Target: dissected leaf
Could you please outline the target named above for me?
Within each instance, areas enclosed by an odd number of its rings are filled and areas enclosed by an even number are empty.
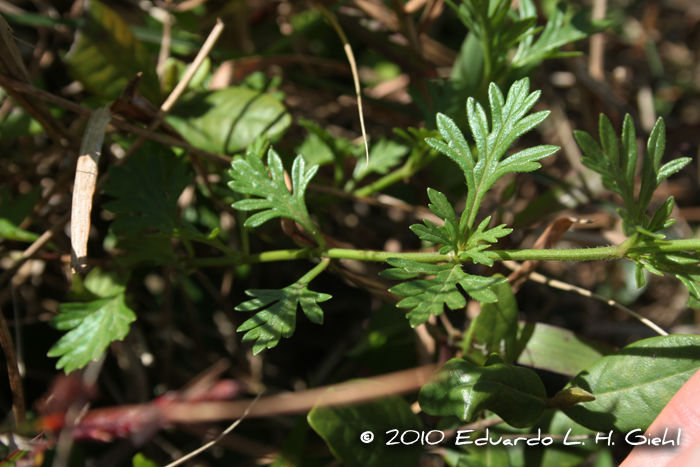
[[[442,114],[438,114],[437,121],[438,128],[445,142],[434,139],[426,140],[432,147],[442,152],[455,161],[463,170],[468,187],[466,207],[460,221],[460,241],[465,245],[469,244],[469,236],[480,205],[486,193],[500,177],[513,172],[527,172],[535,170],[541,166],[537,161],[550,155],[558,150],[558,146],[540,146],[524,150],[503,160],[507,150],[516,139],[534,128],[548,116],[548,110],[525,116],[539,99],[540,91],[529,93],[529,80],[526,78],[514,83],[505,99],[498,87],[493,82],[489,88],[489,98],[491,110],[491,124],[489,125],[485,110],[471,97],[467,103],[467,113],[469,124],[476,143],[476,150],[473,154],[460,130],[452,120]]]
[[[680,388],[700,367],[700,336],[684,335],[670,335],[641,340],[603,358],[582,372],[571,381],[570,385],[582,388],[595,396],[596,400],[564,409],[565,413],[576,422],[590,429],[603,432],[611,430],[622,433],[637,429],[645,430],[649,426]]]
[[[267,169],[257,155],[249,152],[245,159],[234,160],[230,172],[232,179],[228,186],[234,191],[246,195],[251,195],[259,197],[240,200],[232,204],[235,209],[246,211],[263,210],[247,218],[245,222],[245,227],[257,227],[274,218],[281,217],[291,219],[299,223],[316,238],[320,245],[324,244],[324,240],[311,220],[308,213],[304,197],[307,186],[318,170],[318,166],[312,166],[307,171],[305,162],[302,156],[298,156],[294,161],[291,174],[292,184],[292,193],[286,186],[283,166],[280,158],[274,150],[270,149],[268,153],[268,165]]]
[[[69,73],[92,93],[108,101],[115,100],[121,93],[125,87],[139,72],[143,73],[138,91],[154,105],[159,104],[161,99],[159,82],[155,67],[155,61],[147,49],[134,35],[127,24],[111,9],[97,0],[86,1],[86,17],[83,28],[78,32],[75,42],[65,58]]]
[[[547,59],[569,56],[573,53],[560,52],[560,48],[565,45],[585,38],[604,29],[606,23],[587,20],[588,11],[582,10],[575,14],[569,4],[561,2],[556,7],[550,16],[546,25],[539,36],[535,39],[532,35],[535,24],[533,23],[530,30],[524,33],[524,39],[520,41],[519,47],[510,65],[514,69],[522,68],[530,69]],[[520,5],[520,17],[526,19],[533,15],[536,11],[532,0],[521,0]]]
[[[267,348],[274,348],[282,337],[290,338],[295,329],[297,309],[300,305],[304,313],[314,324],[323,324],[323,312],[318,303],[329,300],[332,295],[310,291],[307,287],[310,281],[327,266],[328,261],[321,263],[295,283],[282,289],[257,289],[247,290],[245,294],[255,298],[240,304],[234,309],[238,311],[254,311],[259,310],[256,315],[246,321],[238,328],[238,332],[247,331],[242,340],[243,342],[256,341],[252,351],[256,354]]]
[[[241,87],[230,87],[209,92],[200,92],[190,96],[183,97],[173,109],[166,119],[188,142],[197,147],[214,152],[228,154],[241,152],[257,138],[263,135],[267,140],[276,141],[284,133],[291,123],[291,117],[281,102],[269,94]]]
[[[334,455],[338,459],[346,466],[353,467],[411,466],[418,462],[423,449],[420,442],[409,445],[402,445],[400,438],[402,434],[409,431],[404,440],[411,440],[420,435],[423,425],[419,417],[411,411],[410,405],[400,396],[391,396],[365,404],[350,406],[330,407],[316,406],[308,415],[309,424],[326,442]],[[375,436],[374,442],[364,444],[360,440],[360,435],[370,430]],[[387,446],[392,434],[389,430],[398,430],[397,445]]]
[[[400,308],[409,309],[407,316],[412,327],[422,324],[432,315],[441,315],[446,304],[450,309],[455,310],[466,306],[466,299],[457,285],[474,299],[483,302],[496,302],[497,296],[489,287],[506,281],[503,277],[493,277],[489,278],[470,275],[464,272],[460,264],[453,263],[438,265],[428,264],[402,259],[391,258],[386,261],[396,268],[381,272],[384,277],[405,279],[417,277],[421,275],[435,275],[430,279],[421,279],[403,283],[393,287],[389,291],[398,295],[406,297],[396,305]]]
[[[124,281],[111,274],[103,274],[97,269],[93,269],[84,282],[84,287],[98,298],[89,302],[60,304],[58,310],[61,313],[52,319],[51,325],[60,330],[69,330],[48,352],[48,357],[61,357],[56,365],[56,369],[63,369],[67,373],[85,366],[91,361],[97,361],[111,342],[123,339],[128,333],[130,323],[135,320],[136,316],[126,303]]]
[[[497,353],[508,363],[514,363],[517,356],[518,312],[517,303],[507,281],[491,287],[498,297],[498,302],[482,304],[480,313],[471,323],[462,343],[463,357],[468,359],[478,364],[484,364],[490,354]]]
[[[647,147],[642,163],[642,177],[640,190],[636,201],[634,195],[635,176],[637,161],[637,144],[632,118],[627,114],[623,125],[621,147],[618,147],[618,141],[611,123],[607,117],[600,115],[600,129],[601,147],[587,133],[579,131],[575,132],[576,139],[585,155],[582,160],[583,164],[600,174],[604,186],[618,194],[623,198],[625,210],[618,210],[623,220],[623,229],[628,236],[638,232],[652,238],[663,239],[663,235],[655,233],[670,226],[670,216],[673,206],[671,197],[655,213],[651,220],[646,215],[653,194],[663,180],[672,174],[677,172],[690,163],[691,158],[678,158],[661,167],[661,161],[665,147],[665,126],[661,117],[656,123],[648,140]]]
[[[430,188],[428,188],[428,196],[432,204],[429,205],[430,210],[445,222],[444,226],[437,226],[428,220],[424,220],[424,225],[417,224],[410,226],[410,229],[423,240],[438,244],[443,244],[444,246],[440,251],[441,255],[449,252],[458,250],[459,232],[459,221],[451,205],[444,194]]]
[[[177,210],[177,202],[182,192],[189,183],[191,178],[188,174],[184,160],[176,157],[172,152],[155,143],[147,144],[123,166],[111,166],[109,172],[109,180],[103,190],[115,199],[104,204],[104,208],[115,213],[128,215],[114,220],[112,227],[117,233],[134,234],[142,234],[145,229],[169,234],[182,226]]]
[[[492,355],[483,367],[474,365],[462,359],[456,358],[449,361],[439,368],[431,378],[422,388],[419,394],[419,402],[422,410],[431,415],[442,416],[455,415],[463,421],[474,421],[483,410],[489,410],[500,416],[505,422],[514,427],[520,428],[534,425],[544,413],[546,392],[541,380],[532,370],[507,364],[497,355]]]

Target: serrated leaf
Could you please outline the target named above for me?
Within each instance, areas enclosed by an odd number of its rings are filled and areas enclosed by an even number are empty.
[[[83,27],[79,31],[72,47],[65,58],[69,73],[92,93],[108,101],[116,100],[125,87],[139,72],[143,73],[138,91],[154,105],[160,104],[160,86],[154,60],[147,48],[136,38],[126,23],[111,9],[99,1],[91,0],[87,2],[86,17]]]
[[[444,251],[441,250],[442,254],[458,250],[459,232],[459,222],[453,209],[445,195],[428,187],[428,196],[432,204],[429,205],[430,210],[446,223],[444,226],[437,226],[428,220],[424,220],[424,225],[417,224],[410,227],[411,230],[423,240],[445,245]]]
[[[400,259],[391,258],[386,261],[398,270],[390,269],[388,273],[394,277],[402,271],[406,273],[403,277],[417,277],[422,274],[436,276],[430,279],[421,279],[400,284],[391,288],[389,292],[405,297],[396,306],[400,308],[409,309],[407,316],[412,327],[422,324],[432,315],[441,315],[445,305],[450,309],[455,310],[466,306],[466,300],[458,285],[473,298],[481,302],[496,302],[497,296],[489,287],[505,281],[506,278],[474,276],[464,272],[460,264],[452,263],[440,265],[435,265]]]
[[[682,335],[670,335],[641,340],[625,347],[613,354],[605,357],[581,373],[569,385],[580,387],[594,395],[596,400],[564,409],[565,413],[576,422],[590,429],[603,432],[611,430],[621,433],[626,433],[635,429],[646,430],[679,389],[700,367],[700,336]]]
[[[497,294],[498,301],[494,303],[486,303],[481,306],[481,312],[471,323],[462,343],[463,357],[477,364],[484,364],[489,356],[495,353],[499,355],[508,363],[514,363],[517,356],[518,312],[517,303],[508,281],[490,288]]]
[[[263,137],[267,140],[276,141],[282,136],[291,123],[291,117],[282,103],[272,95],[242,87],[229,87],[216,91],[200,92],[181,98],[165,120],[194,146],[217,153],[232,154],[243,151],[258,138]]]
[[[393,167],[399,164],[400,160],[409,152],[409,147],[384,138],[382,138],[375,144],[373,144],[370,150],[368,164],[364,160],[358,159],[352,176],[355,181],[359,181],[371,173],[385,174]]]
[[[465,422],[474,421],[483,410],[489,410],[500,416],[505,422],[514,427],[521,428],[534,425],[544,413],[546,392],[541,380],[532,370],[507,364],[497,355],[492,355],[482,367],[474,365],[465,360],[456,358],[449,361],[439,368],[422,388],[419,394],[419,402],[422,410],[430,415],[439,416],[455,415]]]
[[[242,194],[260,197],[262,199],[246,199],[238,201],[233,204],[233,208],[244,211],[265,210],[248,218],[245,223],[245,227],[256,227],[274,218],[281,217],[291,219],[299,223],[318,240],[319,244],[323,244],[323,238],[309,217],[304,197],[307,186],[318,170],[318,166],[312,166],[307,171],[305,162],[302,156],[297,156],[294,161],[291,173],[292,185],[292,192],[287,188],[281,159],[274,150],[270,149],[268,153],[268,167],[266,168],[256,154],[249,152],[244,159],[237,159],[232,162],[232,168],[229,172],[232,180],[228,185],[234,191]]]
[[[491,243],[496,243],[498,239],[509,235],[513,229],[505,228],[506,224],[502,224],[489,230],[485,230],[491,220],[491,216],[487,216],[479,225],[469,239],[469,245],[475,245],[479,242],[484,241]]]
[[[528,36],[520,45],[511,63],[511,68],[532,68],[545,59],[564,56],[558,49],[566,44],[580,40],[604,29],[601,24],[587,20],[588,12],[584,10],[574,14],[567,4],[563,2],[556,6],[542,32],[536,40]],[[535,7],[531,7],[532,2],[521,2],[521,11],[520,16],[532,14]]]
[[[647,147],[642,164],[641,188],[636,201],[634,195],[634,189],[637,152],[636,138],[632,119],[628,114],[625,118],[622,131],[622,151],[618,146],[618,141],[611,123],[607,117],[601,114],[599,126],[602,150],[588,134],[580,131],[575,133],[576,140],[585,154],[582,160],[583,164],[599,173],[605,187],[620,195],[623,199],[625,210],[618,210],[623,220],[623,230],[628,236],[637,232],[654,239],[664,238],[655,232],[669,226],[668,220],[673,204],[667,200],[655,213],[651,221],[647,218],[646,212],[654,192],[665,178],[683,168],[690,162],[690,158],[680,158],[660,166],[665,146],[665,126],[661,118],[657,121],[647,142]]]
[[[332,295],[310,291],[307,287],[311,279],[326,266],[322,263],[312,271],[290,286],[278,290],[270,289],[257,289],[247,290],[246,294],[254,299],[240,304],[234,309],[238,311],[254,311],[264,309],[246,321],[238,328],[238,332],[247,331],[241,341],[256,341],[252,351],[256,354],[267,348],[274,348],[282,337],[290,338],[295,329],[297,308],[300,306],[305,315],[315,324],[323,324],[323,312],[318,303],[329,300]]]
[[[109,170],[109,180],[103,190],[115,199],[104,204],[104,208],[116,214],[125,214],[129,216],[119,218],[113,222],[112,227],[116,233],[142,234],[144,229],[155,230],[168,234],[182,227],[177,210],[177,202],[181,194],[192,178],[187,173],[185,161],[163,147],[154,143],[146,143],[142,149],[122,166],[112,166]]]
[[[126,305],[123,286],[119,292],[112,296],[84,303],[70,303],[59,305],[58,310],[60,314],[52,319],[51,324],[59,330],[69,330],[48,352],[48,357],[61,357],[56,365],[56,369],[63,369],[67,373],[85,366],[91,361],[95,361],[99,359],[111,342],[124,339],[129,330],[129,324],[137,318],[134,312]]]
[[[309,424],[327,444],[334,456],[346,466],[357,467],[411,466],[417,463],[421,455],[422,447],[419,443],[401,446],[389,446],[396,449],[388,449],[386,443],[392,440],[390,430],[399,430],[399,440],[402,433],[412,430],[417,436],[423,425],[419,417],[411,411],[409,404],[400,396],[392,396],[361,405],[333,407],[316,406],[307,416]],[[370,430],[376,437],[372,443],[362,443],[359,436]]]
[[[549,112],[543,111],[525,116],[539,99],[540,91],[529,93],[529,80],[525,78],[516,82],[510,87],[506,100],[494,82],[489,88],[489,99],[491,110],[491,129],[484,109],[471,97],[467,103],[467,117],[476,145],[475,155],[472,153],[464,137],[454,122],[444,115],[438,113],[437,120],[438,128],[445,142],[434,140],[426,140],[432,147],[444,153],[458,164],[464,173],[468,189],[465,210],[460,221],[460,236],[468,237],[483,197],[498,179],[507,173],[532,171],[540,167],[537,161],[554,153],[558,148],[551,146],[541,146],[523,151],[502,161],[507,150],[516,139],[534,128],[546,118]]]

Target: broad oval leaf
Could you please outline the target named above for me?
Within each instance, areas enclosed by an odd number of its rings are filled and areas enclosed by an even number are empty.
[[[499,354],[507,363],[513,363],[517,356],[518,312],[517,303],[508,281],[491,287],[498,297],[498,301],[494,303],[485,303],[481,305],[481,313],[473,320],[465,337],[463,343],[464,356],[479,364],[483,364],[487,359],[488,355],[495,353]]]
[[[159,82],[155,67],[155,61],[147,49],[134,35],[127,24],[112,10],[100,2],[91,0],[87,4],[87,15],[83,28],[78,32],[76,40],[65,59],[70,74],[79,81],[92,93],[106,100],[114,100],[119,96],[124,88],[139,72],[143,73],[138,91],[153,104],[159,104],[161,99]]]
[[[471,422],[484,410],[489,410],[497,414],[507,423],[516,428],[521,428],[534,425],[544,413],[546,392],[543,384],[538,375],[531,370],[505,363],[498,355],[493,354],[482,368],[459,358],[452,359],[439,368],[422,388],[419,394],[419,402],[423,411],[429,414],[442,416],[455,415],[464,421]]]
[[[680,388],[700,367],[700,336],[682,335],[671,335],[645,339],[634,343],[600,360],[573,379],[570,385],[579,387],[593,394],[597,400],[571,407],[563,410],[569,417],[582,425],[594,430],[603,431],[629,432],[634,429],[646,429]]]
[[[400,435],[409,431],[405,438],[406,442],[412,441],[416,436],[420,437],[422,422],[404,399],[398,396],[392,396],[365,404],[352,406],[332,407],[317,406],[308,415],[308,421],[311,426],[327,443],[332,453],[347,467],[365,467],[410,466],[415,465],[421,456],[422,448],[420,441],[410,445],[401,445]],[[360,441],[360,436],[367,431],[371,431],[375,437],[373,442],[365,444]],[[392,434],[386,435],[389,430],[398,430],[398,445],[386,446],[391,439]]]
[[[218,91],[198,93],[192,96],[181,99],[167,118],[168,122],[194,146],[217,153],[232,154],[243,150],[259,136],[275,141],[286,131],[291,122],[291,117],[282,103],[271,95],[246,88],[230,87]]]

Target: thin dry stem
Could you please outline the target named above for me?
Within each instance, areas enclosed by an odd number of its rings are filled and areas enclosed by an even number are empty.
[[[151,123],[147,128],[151,131],[157,129],[160,124],[187,88],[191,80],[213,47],[220,36],[224,28],[223,22],[217,18],[217,23],[183,77],[162,105],[158,112]],[[122,161],[126,160],[136,152],[147,140],[147,136],[141,136],[137,141],[133,143],[122,159]]]
[[[350,65],[352,73],[355,89],[358,106],[359,117],[363,139],[365,145],[366,159],[366,163],[369,164],[369,150],[368,139],[365,126],[362,103],[360,81],[355,58],[351,47],[343,30],[333,14],[326,9],[322,4],[316,2],[315,6],[328,20],[338,35],[342,43]]]
[[[113,117],[110,123],[121,130],[145,137],[168,146],[173,146],[182,148],[195,155],[228,165],[232,161],[231,157],[199,149],[192,146],[188,143],[166,135],[159,134],[144,128],[129,123],[115,117]],[[2,74],[0,74],[0,85],[6,88],[14,89],[67,109],[84,116],[90,117],[93,111],[73,102],[16,80]]]
[[[246,417],[261,395],[260,393],[249,405],[241,417],[233,423],[216,438],[197,449],[164,467],[174,467],[181,464],[203,452],[218,442],[237,427]]]
[[[10,332],[3,314],[0,312],[0,344],[4,352],[7,366],[10,385],[13,398],[13,405],[15,420],[17,425],[25,420],[25,416],[26,408],[23,390],[23,385],[15,352],[14,345]]]
[[[562,290],[572,292],[601,301],[622,311],[637,319],[644,324],[652,329],[660,335],[665,336],[670,335],[653,322],[621,304],[615,301],[594,293],[586,289],[582,288],[557,280],[548,278],[536,272],[531,272],[528,278],[533,281],[553,287]],[[516,270],[521,267],[517,262],[511,261],[504,261],[502,264],[512,270]]]

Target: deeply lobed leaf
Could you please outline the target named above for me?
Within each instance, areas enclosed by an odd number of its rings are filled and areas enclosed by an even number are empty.
[[[430,275],[435,277],[428,279],[420,279],[403,283],[393,287],[389,291],[405,298],[398,303],[398,307],[410,310],[407,316],[412,327],[422,324],[432,315],[441,315],[445,305],[452,310],[460,309],[466,306],[466,300],[461,290],[480,302],[493,302],[497,301],[497,296],[489,287],[504,282],[505,278],[494,277],[490,278],[470,275],[464,272],[460,264],[454,263],[439,265],[428,264],[402,259],[392,258],[386,261],[396,268],[381,272],[382,276],[394,279],[402,279],[415,278],[421,275]]]
[[[256,341],[252,351],[256,354],[267,348],[272,348],[276,346],[282,337],[290,338],[295,329],[297,308],[301,306],[303,313],[315,324],[323,324],[323,312],[318,303],[329,300],[332,295],[310,291],[307,287],[310,280],[326,266],[322,264],[290,286],[278,290],[270,289],[257,289],[247,290],[246,294],[254,298],[237,306],[235,311],[254,311],[259,310],[256,315],[246,321],[238,328],[238,332],[247,331],[242,340],[243,342]]]
[[[129,331],[130,325],[137,317],[125,302],[125,278],[118,278],[112,274],[104,274],[96,267],[86,278],[84,285],[88,293],[86,297],[96,298],[90,301],[60,304],[58,310],[60,314],[52,319],[51,325],[60,330],[69,330],[48,352],[48,357],[60,357],[56,365],[56,369],[63,369],[67,373],[84,367],[91,361],[97,361],[111,342],[124,339]]]
[[[267,169],[256,154],[249,152],[244,159],[233,160],[230,172],[232,179],[228,186],[234,191],[246,195],[256,196],[260,199],[246,199],[238,201],[233,204],[233,208],[245,211],[261,211],[249,217],[245,223],[245,227],[257,227],[272,219],[280,217],[291,219],[297,222],[313,235],[320,245],[324,244],[323,238],[311,220],[306,205],[304,197],[307,186],[318,170],[318,166],[312,166],[307,171],[305,162],[302,156],[297,156],[293,164],[291,173],[292,191],[288,189],[285,181],[284,170],[280,156],[271,148],[268,152]]]

